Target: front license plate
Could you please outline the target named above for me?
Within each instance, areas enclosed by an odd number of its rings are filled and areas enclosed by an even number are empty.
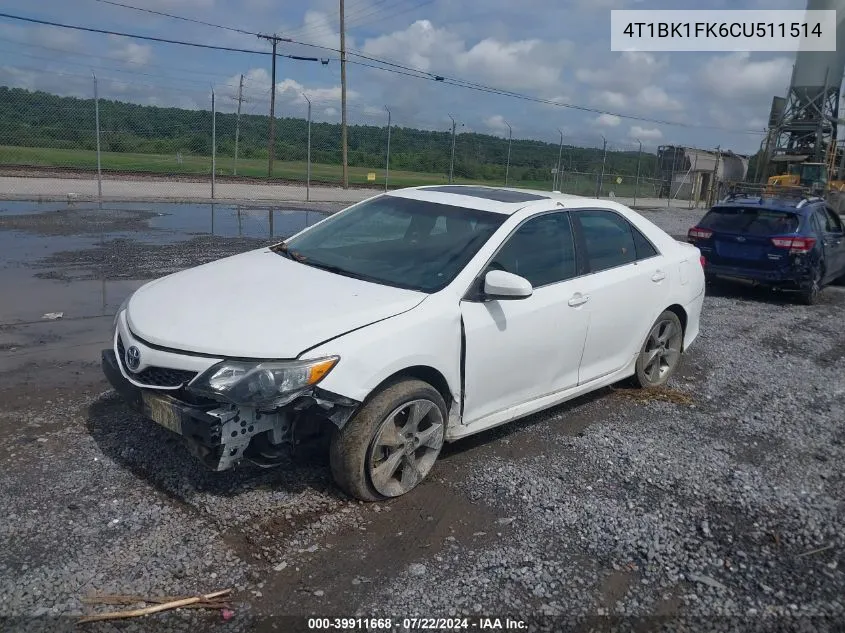
[[[154,394],[143,392],[142,397],[146,412],[151,419],[158,424],[178,434],[182,435],[181,417],[179,412],[174,405]]]

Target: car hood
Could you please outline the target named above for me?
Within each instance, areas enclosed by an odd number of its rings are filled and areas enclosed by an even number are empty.
[[[229,257],[172,274],[144,285],[132,295],[126,307],[128,324],[133,334],[152,344],[174,349],[223,357],[262,358],[293,358],[310,348],[334,337],[412,309],[426,297],[425,293],[391,287],[347,277],[301,264],[264,248]]]

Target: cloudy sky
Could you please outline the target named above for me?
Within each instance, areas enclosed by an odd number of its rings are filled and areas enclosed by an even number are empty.
[[[600,145],[602,134],[613,147],[675,143],[752,153],[759,148],[773,94],[785,95],[794,59],[791,54],[615,53],[610,51],[610,9],[615,8],[773,8],[804,9],[802,0],[483,0],[346,0],[349,121],[385,125],[389,106],[394,124],[448,130],[452,114],[464,130],[506,135],[509,122],[515,136],[557,141],[559,127],[571,142]],[[266,113],[270,102],[270,56],[218,51],[57,28],[0,18],[0,84],[80,96],[91,96],[91,71],[97,72],[101,97],[161,105],[208,109],[212,87],[220,110],[234,110],[239,76],[244,74],[244,112]],[[328,64],[280,58],[277,70],[277,112],[305,115],[305,93],[312,100],[314,119],[339,121],[340,88],[338,0],[124,0],[120,2],[247,31],[243,33],[143,13],[93,0],[4,0],[2,12],[56,22],[229,47],[269,51],[269,44],[249,32],[274,33],[315,46],[281,43],[279,53],[323,58]],[[366,67],[376,63],[362,56],[482,85],[608,112],[598,114],[447,85],[402,74]]]

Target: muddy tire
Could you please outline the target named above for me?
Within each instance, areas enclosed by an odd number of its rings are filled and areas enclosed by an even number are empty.
[[[683,344],[683,328],[679,318],[674,312],[668,310],[661,313],[650,329],[637,358],[633,383],[638,387],[644,389],[659,387],[665,384],[673,374],[680,362],[681,353]]]
[[[447,407],[441,394],[428,383],[414,379],[406,379],[388,385],[375,394],[344,427],[333,432],[329,453],[331,470],[335,483],[348,495],[363,501],[378,501],[406,494],[424,480],[433,466],[445,441]]]

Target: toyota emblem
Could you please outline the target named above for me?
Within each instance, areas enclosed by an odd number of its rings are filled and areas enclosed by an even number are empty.
[[[133,371],[137,370],[140,365],[140,350],[135,346],[131,346],[126,350],[125,357],[125,361],[128,368]]]
[[[744,242],[747,240],[744,237],[740,236],[739,236],[736,238],[738,242]]]

